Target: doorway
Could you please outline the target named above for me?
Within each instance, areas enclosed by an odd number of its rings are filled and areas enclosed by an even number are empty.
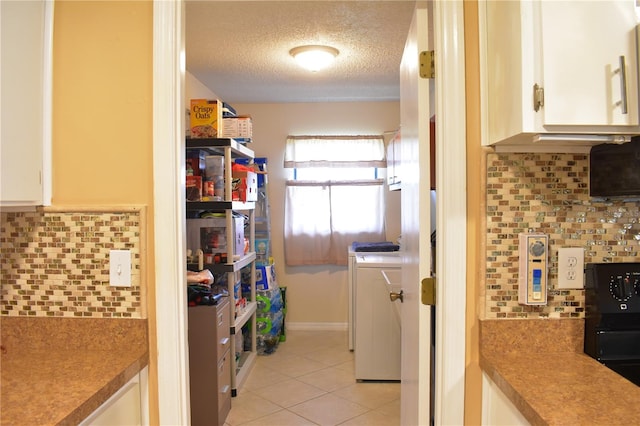
[[[156,319],[158,347],[157,365],[163,376],[158,385],[159,420],[163,424],[187,424],[189,419],[188,364],[185,318],[186,308],[184,289],[185,252],[184,241],[184,193],[181,187],[181,167],[184,163],[184,65],[182,61],[184,41],[184,3],[155,0],[154,8],[154,154],[156,282],[156,312],[164,313]],[[434,2],[435,45],[441,59],[439,75],[448,77],[437,82],[437,97],[436,101],[438,137],[437,142],[437,164],[447,164],[446,168],[438,167],[438,180],[441,195],[437,203],[438,259],[439,282],[447,284],[439,292],[437,359],[442,360],[436,374],[436,395],[447,396],[436,400],[436,423],[462,424],[465,416],[460,407],[464,406],[465,334],[465,293],[466,273],[465,262],[460,261],[465,250],[466,230],[465,155],[464,100],[463,2]]]

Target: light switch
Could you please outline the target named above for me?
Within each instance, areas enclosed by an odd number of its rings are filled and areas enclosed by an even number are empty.
[[[131,286],[131,252],[128,250],[110,250],[110,286],[129,287]]]

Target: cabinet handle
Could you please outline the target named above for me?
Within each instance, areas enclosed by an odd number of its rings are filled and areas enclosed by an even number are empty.
[[[222,395],[226,394],[229,391],[230,387],[229,385],[226,385],[222,388],[221,393]]]
[[[220,342],[222,346],[226,346],[229,342],[230,339],[226,337],[222,339],[221,340]]]
[[[618,103],[621,107],[621,114],[628,114],[627,95],[626,68],[625,57],[624,55],[619,57],[619,69],[614,72],[616,73],[620,72],[620,81],[621,99]]]

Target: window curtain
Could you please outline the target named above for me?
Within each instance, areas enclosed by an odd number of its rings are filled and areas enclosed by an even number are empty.
[[[288,266],[330,264],[347,265],[347,248],[353,241],[376,242],[385,240],[385,217],[384,180],[376,178],[375,169],[386,166],[384,144],[381,136],[351,137],[288,137],[284,163],[287,168],[299,169],[298,178],[288,180],[286,184],[285,203],[285,261]],[[310,170],[303,174],[305,168],[314,168],[319,174]]]

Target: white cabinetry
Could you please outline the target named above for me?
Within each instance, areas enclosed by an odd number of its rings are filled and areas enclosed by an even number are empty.
[[[495,426],[515,426],[517,425],[526,426],[530,424],[522,414],[516,407],[491,379],[483,372],[482,407],[482,425]]]
[[[636,30],[637,20],[634,0],[590,1],[500,1],[491,0],[479,2],[479,20],[483,145],[505,144],[514,145],[529,145],[533,142],[559,144],[572,140],[584,145],[599,143],[612,138],[619,140],[625,135],[640,134],[638,103],[637,39]],[[586,135],[600,135],[589,140]]]
[[[354,333],[355,337],[354,349],[355,353],[355,380],[401,380],[401,333],[400,316],[397,310],[400,301],[395,302],[391,301],[389,296],[391,289],[385,278],[385,274],[400,273],[402,261],[402,257],[396,256],[377,255],[366,253],[358,253],[355,257],[356,264]]]
[[[4,209],[12,207],[21,208],[50,204],[51,164],[51,96],[53,1],[0,1],[1,83],[0,191],[0,206]]]
[[[148,367],[145,367],[89,416],[79,424],[82,426],[93,426],[128,425],[132,426],[148,424],[147,389],[147,383]]]

